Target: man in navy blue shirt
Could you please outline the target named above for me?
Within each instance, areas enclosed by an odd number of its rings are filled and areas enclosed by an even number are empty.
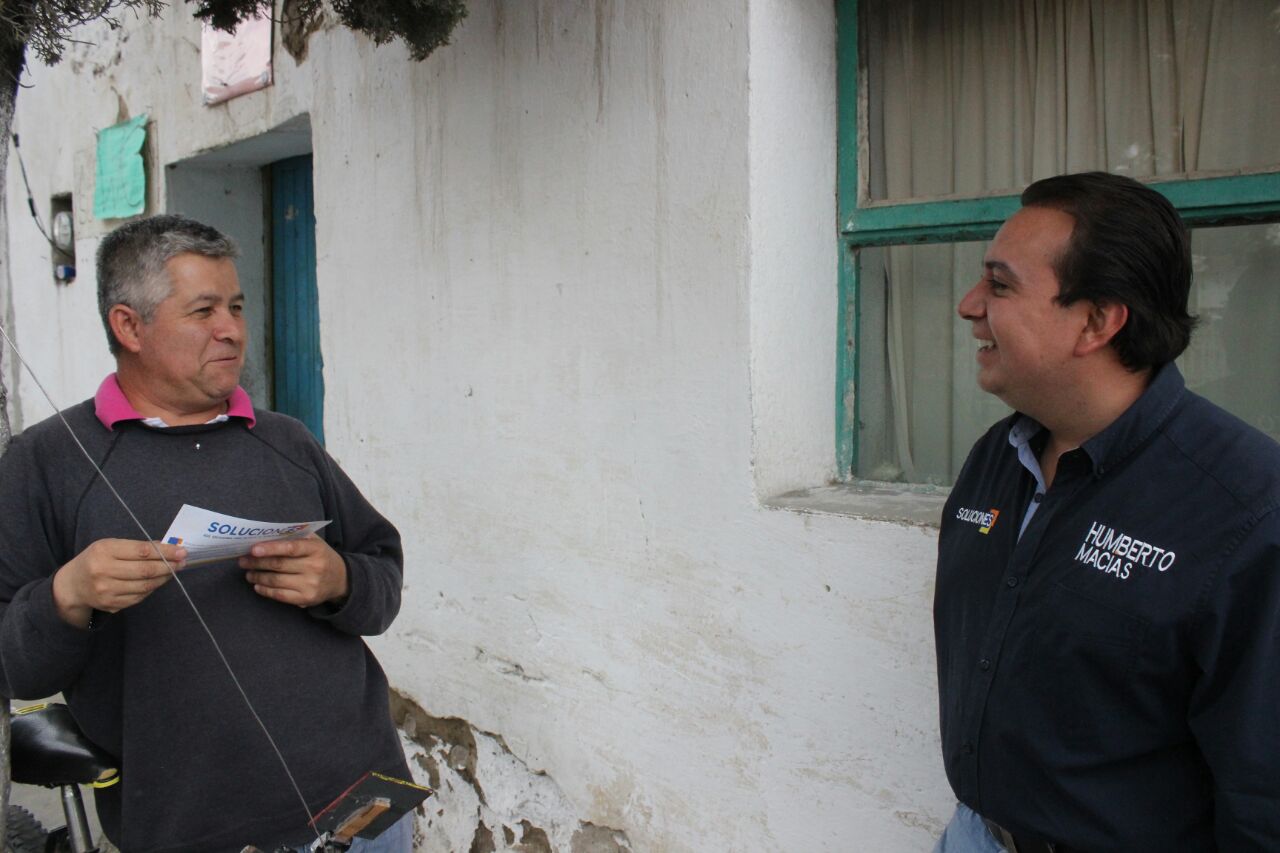
[[[1091,172],[1032,183],[987,250],[982,278],[958,304],[978,343],[978,384],[1016,410],[976,443],[946,504],[939,541],[935,617],[944,764],[960,806],[937,847],[940,852],[1280,851],[1280,445],[1187,389],[1173,360],[1187,347],[1194,322],[1187,310],[1191,265],[1188,231],[1164,196],[1128,178]]]

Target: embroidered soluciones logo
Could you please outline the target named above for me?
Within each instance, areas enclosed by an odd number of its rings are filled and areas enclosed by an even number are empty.
[[[1117,577],[1121,580],[1126,580],[1136,567],[1154,568],[1161,573],[1168,571],[1176,561],[1176,552],[1156,546],[1097,521],[1091,524],[1075,556],[1076,561]]]
[[[977,525],[981,534],[987,535],[995,524],[1000,514],[1000,510],[993,508],[985,511],[965,508],[959,508],[955,516],[957,520]]]

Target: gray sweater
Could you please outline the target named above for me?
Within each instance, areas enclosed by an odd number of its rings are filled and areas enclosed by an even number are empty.
[[[113,615],[95,612],[92,629],[83,631],[60,620],[53,605],[51,579],[56,570],[98,539],[143,537],[54,417],[16,437],[0,464],[0,691],[11,698],[38,698],[62,691],[86,735],[121,760],[122,782],[96,794],[99,814],[106,835],[127,852],[239,850],[248,843],[264,848],[313,838],[299,799],[175,582],[170,581],[140,603]],[[236,417],[222,424],[154,429],[133,421],[104,428],[89,400],[64,412],[76,433],[153,537],[161,536],[183,503],[250,519],[281,522],[333,519],[320,533],[347,563],[351,596],[338,608],[301,609],[257,596],[233,560],[188,568],[179,575],[286,759],[314,814],[369,769],[409,778],[390,716],[386,676],[361,638],[386,631],[399,609],[403,559],[398,531],[373,508],[298,420],[258,409],[254,428]]]

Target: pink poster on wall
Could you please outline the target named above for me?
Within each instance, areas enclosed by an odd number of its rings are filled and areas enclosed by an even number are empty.
[[[238,96],[264,88],[272,83],[271,49],[272,45],[272,22],[269,14],[264,13],[240,23],[233,34],[216,30],[206,23],[202,27],[202,92],[204,105],[217,104]]]

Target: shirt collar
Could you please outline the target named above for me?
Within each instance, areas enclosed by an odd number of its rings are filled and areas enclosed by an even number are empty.
[[[1037,484],[1036,492],[1042,494],[1047,491],[1042,470],[1039,463],[1038,451],[1031,443],[1044,428],[1039,422],[1029,416],[1018,413],[1015,417],[1010,429],[1008,439],[1010,445],[1016,449],[1020,461],[1024,468],[1032,474]]]
[[[1185,382],[1175,363],[1168,363],[1158,369],[1143,393],[1125,412],[1102,431],[1084,442],[1081,448],[1089,458],[1094,476],[1099,477],[1125,459],[1163,424],[1176,405],[1184,396]],[[1012,446],[1019,449],[1021,457],[1028,442],[1043,429],[1042,425],[1031,417],[1018,413],[1010,426],[1009,441]]]
[[[1177,366],[1172,362],[1158,368],[1142,395],[1114,422],[1082,445],[1093,465],[1095,476],[1100,477],[1128,457],[1163,425],[1175,407],[1184,398],[1185,382]]]
[[[115,424],[126,421],[148,421],[148,419],[134,409],[120,387],[115,373],[111,373],[103,380],[95,396],[95,413],[100,422],[108,429],[114,429]],[[234,417],[244,419],[251,429],[256,423],[251,399],[241,386],[237,386],[228,399],[228,409],[224,416],[228,419]]]

